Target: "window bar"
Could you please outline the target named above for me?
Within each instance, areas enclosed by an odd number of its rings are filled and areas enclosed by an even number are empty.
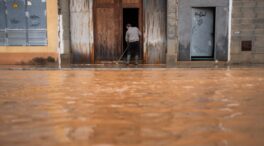
[[[29,17],[28,6],[28,0],[25,0],[25,14],[26,20],[25,18],[26,27],[26,31],[25,29],[26,35],[26,46],[30,46],[29,41],[29,36],[28,31],[29,33],[28,28],[28,26],[29,22],[28,24],[29,19],[28,21]]]
[[[8,13],[7,8],[7,4],[6,0],[4,0],[4,4],[5,14],[5,30],[4,28],[5,32],[5,39],[4,46],[7,46],[8,42],[8,32],[7,34],[8,21],[7,17]]]
[[[23,31],[26,33],[26,44],[24,45],[29,46],[31,46],[30,42],[30,38],[29,33],[30,31],[35,30],[44,31],[46,35],[45,38],[46,44],[45,44],[46,46],[48,42],[47,35],[47,28],[46,28],[33,29],[29,27],[29,20],[30,16],[28,15],[30,15],[28,9],[29,9],[28,5],[28,1],[30,0],[24,0],[24,5],[25,13],[24,17],[26,18],[25,23],[26,25],[24,29],[18,29],[20,28],[16,29],[16,28],[10,30],[14,31],[18,30]],[[4,33],[4,38],[5,36],[3,46],[8,46],[9,44],[9,36],[8,29],[9,31],[8,24],[8,0],[3,0],[4,8],[4,12],[5,28],[3,29]],[[45,16],[46,18],[44,19],[47,19],[46,14],[46,10],[44,10]],[[46,27],[47,27],[47,21],[45,21],[46,25]],[[42,43],[41,47],[43,45]],[[46,6],[46,3],[45,4]],[[34,45],[35,47],[35,44]]]

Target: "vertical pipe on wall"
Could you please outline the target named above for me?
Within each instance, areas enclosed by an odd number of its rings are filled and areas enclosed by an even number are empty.
[[[228,35],[228,63],[231,59],[231,44],[232,30],[232,14],[233,4],[233,0],[229,0],[229,20]]]
[[[64,41],[63,36],[64,32],[63,25],[63,16],[61,15],[59,15],[59,26],[58,31],[59,29],[59,35],[58,33],[59,37],[59,46],[58,44],[59,50],[59,54],[64,54],[65,50],[64,45]]]
[[[8,14],[6,2],[5,0],[3,1],[4,3],[5,8],[4,6],[5,10],[5,44],[4,42],[5,46],[7,46],[8,38],[7,30],[8,26],[8,21],[7,14]]]
[[[58,18],[59,26],[58,30],[59,30],[58,38],[59,36],[58,47],[57,51],[58,53],[58,68],[61,69],[61,54],[64,54],[64,46],[63,31],[63,18],[61,14],[60,14]]]

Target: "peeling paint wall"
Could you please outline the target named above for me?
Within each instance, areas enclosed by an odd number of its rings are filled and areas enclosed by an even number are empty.
[[[145,63],[150,64],[165,64],[166,62],[166,48],[167,44],[166,39],[167,41],[166,24],[166,0],[145,0],[143,1],[144,13],[144,55]]]
[[[110,58],[107,56],[119,56],[109,54],[109,51],[114,50],[118,50],[122,46],[112,45],[114,47],[108,51],[104,49],[105,47],[98,45],[98,44],[102,44],[105,42],[110,42],[107,44],[116,43],[120,43],[113,40],[108,40],[118,38],[120,37],[116,37],[117,33],[111,31],[110,37],[104,36],[109,39],[105,39],[101,40],[102,36],[100,32],[108,30],[100,29],[100,26],[105,26],[109,29],[110,25],[98,24],[94,27],[94,22],[109,22],[111,18],[107,17],[101,18],[93,18],[93,11],[100,11],[98,10],[93,10],[94,0],[70,0],[70,19],[71,41],[71,50],[73,58],[73,63],[95,63],[94,55],[97,59],[104,58]],[[166,25],[166,4],[167,4],[165,0],[143,0],[144,10],[144,59],[145,63],[150,64],[162,64],[166,63],[166,48],[167,44],[166,40],[167,36]],[[97,41],[97,49],[94,48],[94,41],[98,40]],[[98,29],[95,34],[98,37],[94,37],[95,28]],[[120,54],[120,51],[115,51],[114,53]],[[110,13],[103,12],[106,16]],[[108,1],[97,1],[103,3]],[[135,3],[139,1],[132,2]],[[118,20],[114,17],[112,18]],[[99,55],[106,55],[102,56]]]
[[[70,20],[71,40],[71,46],[73,58],[73,63],[80,63],[89,64],[94,62],[94,49],[93,24],[93,0],[70,0]]]

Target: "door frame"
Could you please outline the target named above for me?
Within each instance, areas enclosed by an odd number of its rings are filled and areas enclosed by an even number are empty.
[[[190,12],[192,7],[215,7],[215,54],[214,59],[220,61],[228,61],[228,38],[229,18],[228,20],[229,14],[229,1],[227,0],[221,0],[223,1],[215,0],[204,0],[200,1],[194,0],[180,0],[178,1],[180,6],[178,12],[179,10],[179,20],[178,24],[179,36],[179,55],[177,60],[180,61],[191,61],[190,55],[190,41],[191,27],[191,23],[192,17]]]
[[[143,35],[144,37],[144,18],[143,11],[144,13],[143,6],[143,0],[140,0],[140,3],[136,4],[124,4],[123,5],[122,0],[121,1],[121,10],[120,23],[121,21],[120,26],[120,30],[121,28],[120,32],[122,32],[121,36],[120,36],[122,41],[124,37],[123,34],[123,24],[124,26],[123,21],[123,10],[127,8],[137,8],[139,10],[138,15],[138,27],[142,34],[140,38],[140,58],[141,56],[140,61],[141,59],[144,63],[144,49],[143,47],[144,39]],[[123,45],[123,40],[121,46],[122,50],[124,50]]]
[[[191,8],[193,12],[193,8],[203,9],[203,8],[207,9],[211,9],[213,13],[213,38],[212,36],[213,40],[213,43],[212,56],[200,56],[202,57],[196,56],[192,56],[191,49],[192,37],[192,33],[191,31],[190,46],[190,57],[191,61],[212,61],[210,60],[214,61],[215,60],[216,52],[216,35],[215,37],[216,31],[216,7],[191,7]],[[193,26],[193,19],[191,22]]]
[[[112,4],[100,4],[100,6],[105,7],[115,7],[114,5],[117,4],[118,6],[118,15],[115,21],[118,21],[119,27],[120,28],[118,33],[118,44],[119,49],[121,52],[120,57],[123,52],[123,13],[123,9],[126,8],[138,8],[139,10],[139,28],[142,33],[142,35],[140,39],[140,53],[142,61],[145,62],[144,51],[143,45],[144,41],[144,19],[143,0],[140,0],[140,3],[123,4],[122,0],[114,0],[114,4],[110,5]],[[93,30],[94,42],[94,51],[93,55],[94,63],[106,62],[104,61],[106,60],[97,60],[96,55],[97,29],[97,17],[96,9],[98,5],[97,4],[97,0],[93,0],[93,26],[94,32]]]

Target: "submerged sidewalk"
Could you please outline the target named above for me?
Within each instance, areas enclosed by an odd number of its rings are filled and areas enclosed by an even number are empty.
[[[56,64],[50,65],[0,65],[0,70],[162,70],[167,69],[165,70],[178,69],[193,69],[197,68],[212,69],[228,69],[233,68],[233,69],[254,68],[264,68],[264,64],[230,64],[223,62],[218,63],[210,62],[206,62],[200,61],[198,62],[185,62],[177,63],[176,65],[172,66],[168,66],[164,64],[157,65],[147,64],[143,64],[135,65],[131,64],[127,66],[128,65],[122,64],[114,64],[116,63],[108,64],[110,63],[104,64],[72,64],[62,65],[60,66]]]

